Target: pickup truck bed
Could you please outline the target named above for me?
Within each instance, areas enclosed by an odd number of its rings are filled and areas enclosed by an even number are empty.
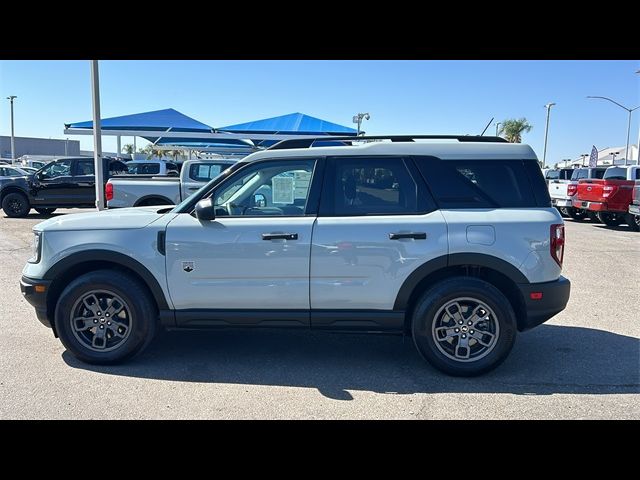
[[[109,180],[106,187],[107,204],[108,208],[117,208],[158,205],[176,205],[192,194],[210,180],[236,162],[228,159],[216,159],[214,160],[189,160],[183,166],[179,177],[144,175],[119,175]]]

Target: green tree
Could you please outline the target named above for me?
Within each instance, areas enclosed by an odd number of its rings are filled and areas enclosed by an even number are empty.
[[[178,158],[179,157],[184,155],[184,152],[181,150],[177,149],[173,150],[169,150],[165,152],[167,156],[172,156],[175,162]]]
[[[122,148],[122,153],[128,154],[130,155],[134,153],[134,148],[133,144],[125,144]]]
[[[161,159],[165,153],[165,151],[160,149],[155,148],[154,145],[150,144],[144,148],[141,152],[147,155],[147,159],[151,159],[154,157],[158,157],[158,159]]]
[[[499,134],[505,138],[510,143],[522,143],[522,134],[528,132],[532,129],[532,125],[524,117],[519,119],[507,119],[503,121],[500,127]]]

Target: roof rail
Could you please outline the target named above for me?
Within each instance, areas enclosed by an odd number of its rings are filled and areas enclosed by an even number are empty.
[[[340,141],[349,142],[367,140],[390,140],[393,142],[413,142],[417,139],[452,140],[456,140],[460,142],[473,142],[504,143],[508,142],[504,138],[495,136],[461,135],[391,135],[369,136],[360,136],[356,137],[350,136],[330,136],[326,135],[322,136],[283,140],[271,146],[267,150],[289,149],[300,148],[310,148],[315,142],[332,141]]]

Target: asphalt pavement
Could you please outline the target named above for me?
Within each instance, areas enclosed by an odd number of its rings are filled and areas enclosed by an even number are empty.
[[[640,233],[568,220],[564,274],[572,280],[572,295],[567,309],[542,326],[519,335],[510,357],[497,370],[476,379],[451,378],[437,371],[420,359],[410,339],[395,336],[276,331],[185,331],[160,334],[145,353],[125,365],[106,367],[90,366],[75,360],[36,318],[33,308],[22,298],[18,284],[22,268],[30,255],[31,227],[46,217],[33,213],[26,219],[8,219],[0,210],[0,419],[144,419],[148,418],[279,419],[640,419],[640,287]]]

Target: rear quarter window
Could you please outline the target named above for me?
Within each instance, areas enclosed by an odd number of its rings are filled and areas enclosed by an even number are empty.
[[[543,174],[535,160],[443,160],[432,157],[419,157],[415,159],[419,169],[440,207],[445,209],[458,208],[515,208],[550,207],[550,199]]]
[[[216,164],[201,164],[195,163],[190,166],[189,173],[189,178],[195,181],[206,182],[212,179],[217,177],[228,165]]]

